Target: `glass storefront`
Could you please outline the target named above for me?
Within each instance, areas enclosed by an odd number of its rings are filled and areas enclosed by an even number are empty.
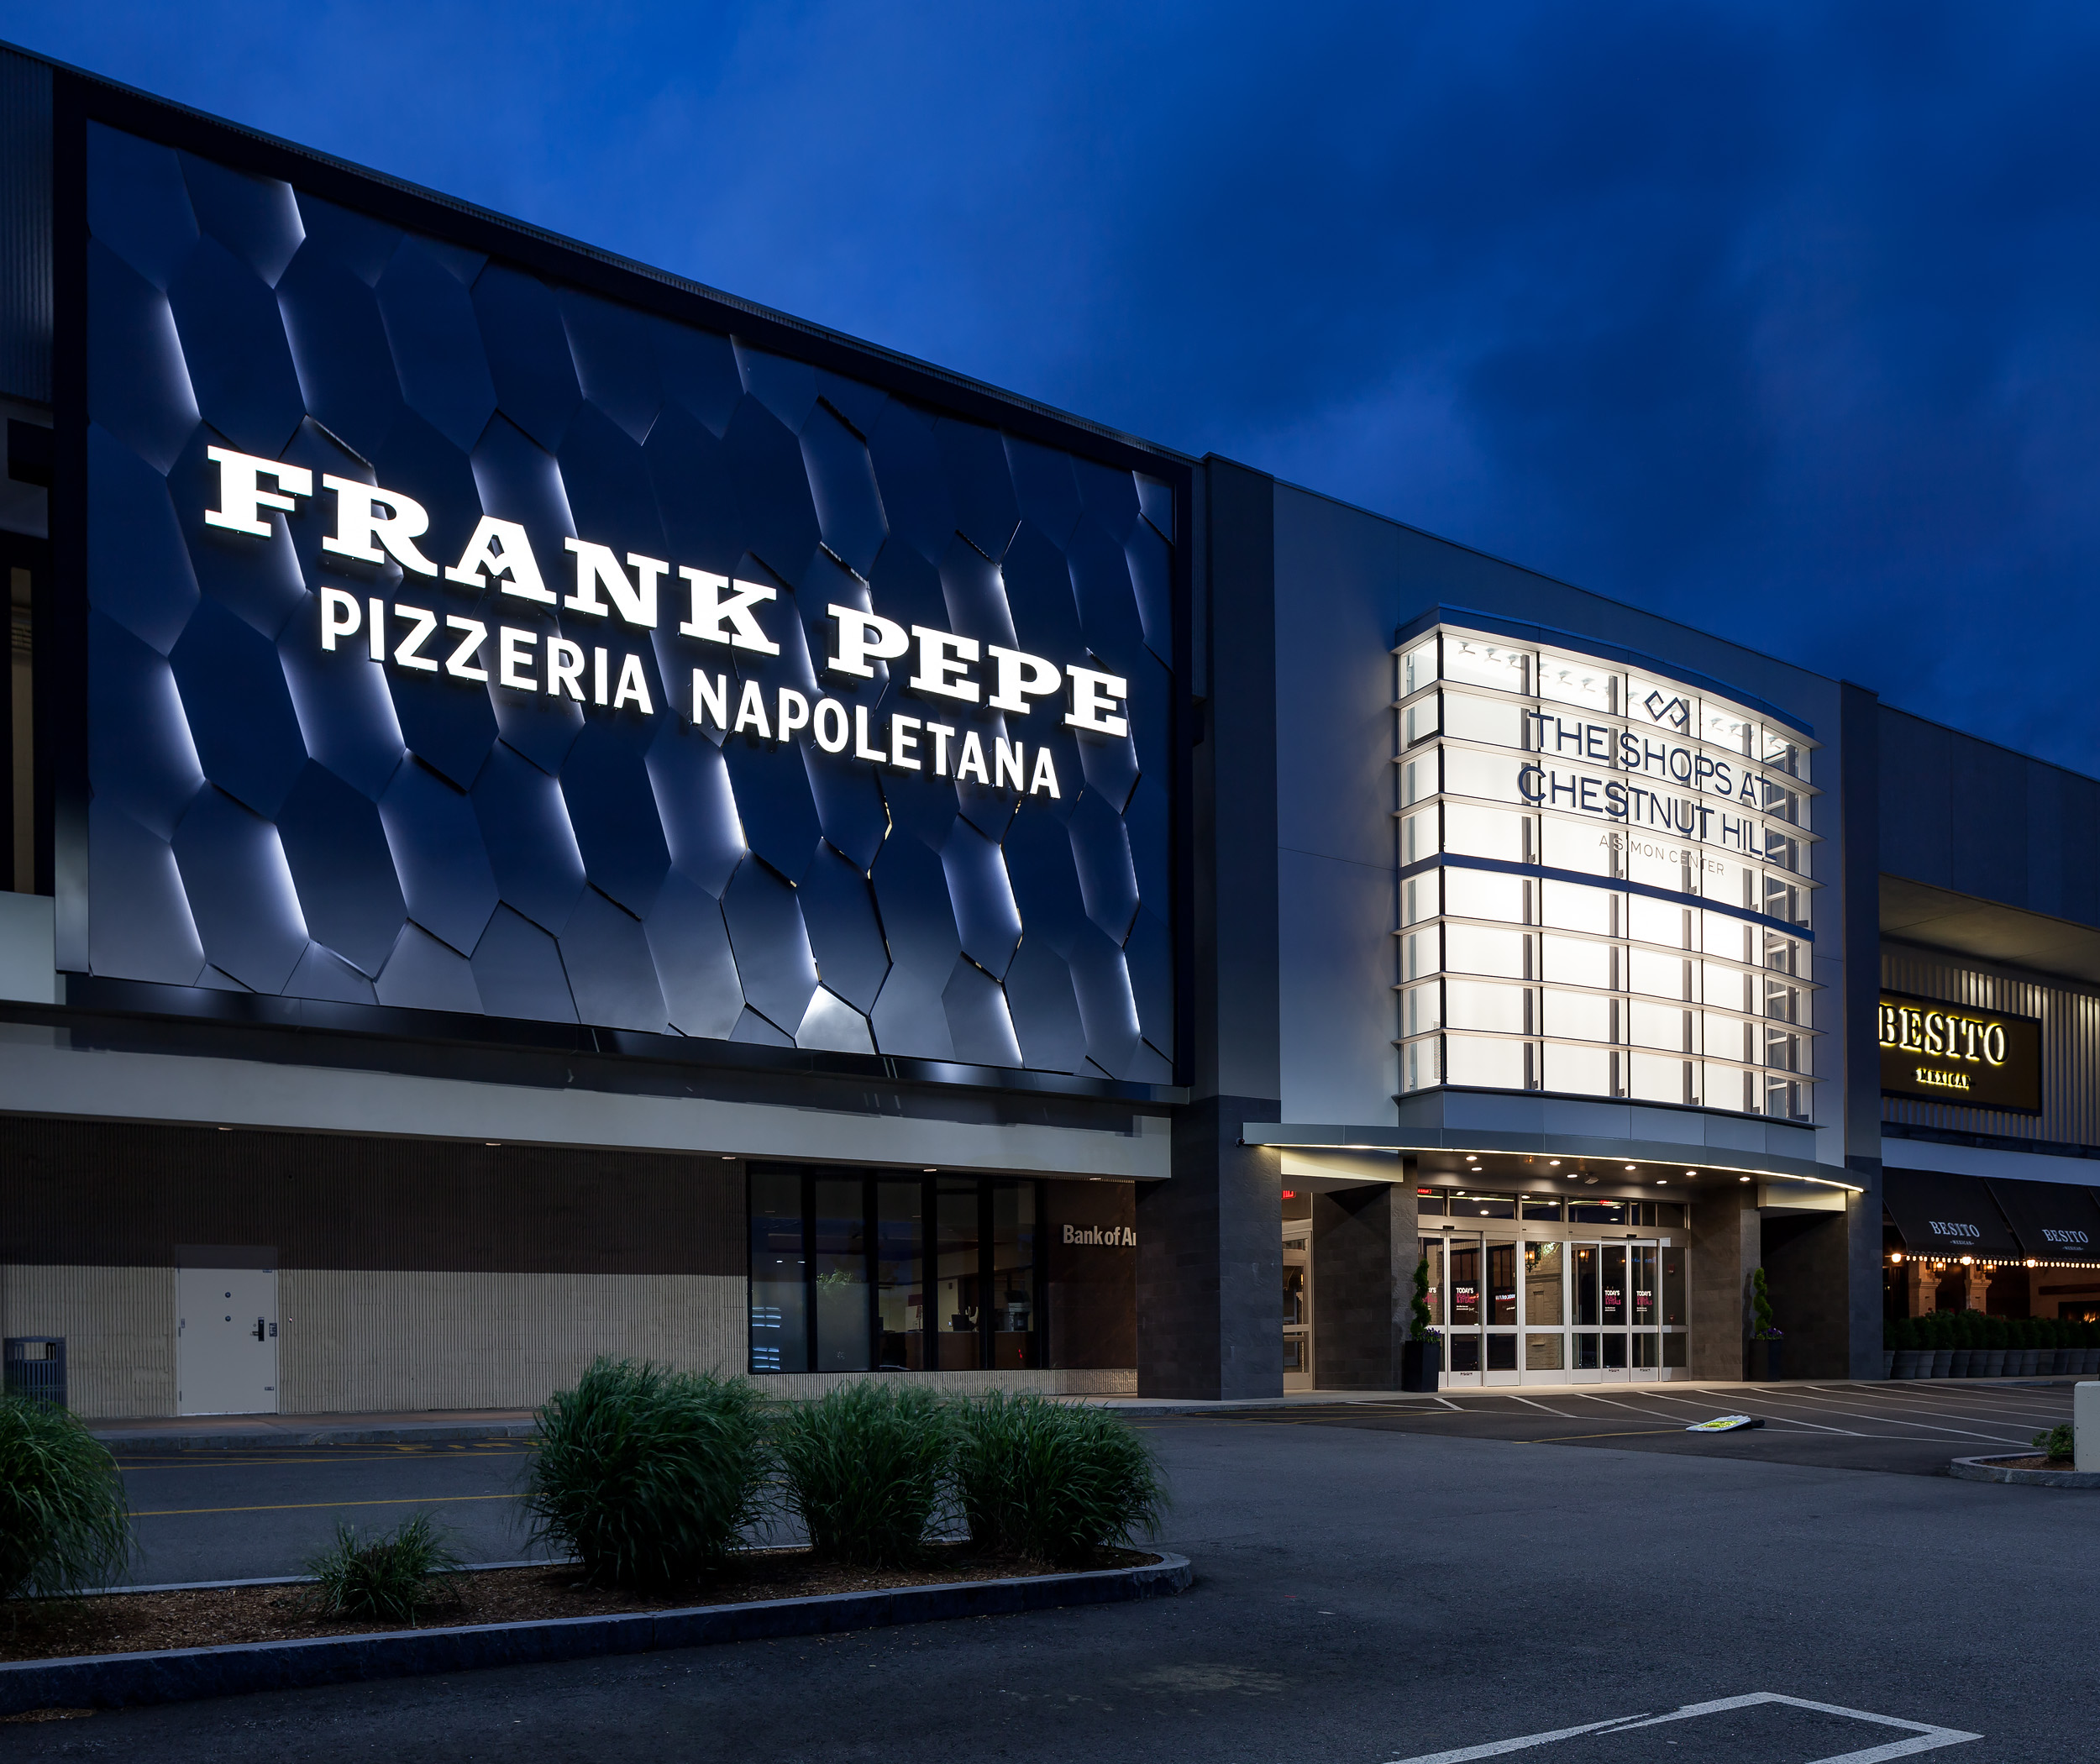
[[[750,1369],[753,1373],[1023,1369],[1042,1365],[1040,1296],[1044,1288],[1041,1185],[1033,1181],[942,1178],[917,1181],[870,1179],[844,1171],[753,1165],[749,1173],[750,1273]]]
[[[1430,1310],[1444,1342],[1443,1382],[1446,1388],[1662,1379],[1684,1370],[1688,1362],[1683,1206],[1675,1204],[1427,1189],[1418,1191],[1423,1257],[1430,1265]]]
[[[1402,1091],[1448,1085],[1624,1098],[1807,1121],[1814,1116],[1813,845],[1812,739],[1744,707],[1595,660],[1445,628],[1410,644],[1399,658],[1399,1031]]]

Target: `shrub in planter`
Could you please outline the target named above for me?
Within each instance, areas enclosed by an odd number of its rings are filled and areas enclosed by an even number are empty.
[[[2036,1452],[2052,1462],[2071,1462],[2075,1457],[2075,1438],[2073,1428],[2068,1424],[2059,1424],[2052,1428],[2039,1432],[2033,1436],[2032,1443]]]
[[[462,1564],[449,1540],[427,1514],[416,1514],[370,1543],[360,1543],[355,1527],[338,1522],[333,1544],[305,1563],[314,1584],[302,1591],[300,1603],[314,1614],[325,1618],[413,1624],[421,1612],[433,1606],[458,1603],[458,1594],[450,1578]]]
[[[675,1372],[650,1364],[600,1358],[570,1390],[555,1393],[536,1413],[540,1441],[529,1470],[524,1508],[533,1522],[533,1536],[578,1558],[589,1578],[600,1583],[654,1592],[685,1585],[718,1564],[740,1542],[745,1528],[761,1516],[770,1462],[760,1396],[748,1381]]]
[[[982,1547],[1059,1565],[1082,1562],[1096,1548],[1121,1545],[1136,1535],[1156,1536],[1168,1502],[1165,1483],[1150,1442],[1121,1419],[1103,1410],[1057,1403],[1038,1397],[995,1393],[968,1404],[960,1413],[960,1438],[954,1465],[958,1496],[973,1541]]]
[[[775,1447],[789,1508],[801,1519],[813,1550],[839,1561],[866,1567],[905,1566],[920,1557],[942,1504],[956,1439],[950,1407],[929,1389],[869,1380],[839,1386],[816,1400],[792,1407],[775,1424]]]
[[[129,1511],[122,1478],[112,1454],[69,1411],[15,1395],[0,1398],[0,1598],[66,1594],[118,1579],[129,1560],[132,1545]]]

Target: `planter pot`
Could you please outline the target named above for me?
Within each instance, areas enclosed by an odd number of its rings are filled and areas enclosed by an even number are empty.
[[[1441,1365],[1441,1338],[1431,1337],[1404,1342],[1400,1387],[1403,1391],[1435,1393],[1439,1388]]]
[[[1888,1379],[1894,1376],[1893,1368],[1896,1357],[1895,1351],[1884,1349],[1884,1378]]]
[[[2052,1373],[2057,1375],[2066,1375],[2073,1373],[2076,1368],[2073,1363],[2074,1351],[2067,1349],[2056,1349],[2053,1354]]]
[[[1968,1377],[1973,1350],[1958,1348],[1952,1350],[1945,1376],[1957,1378]]]
[[[1950,1376],[1953,1350],[1933,1350],[1930,1353],[1930,1366],[1922,1375],[1933,1379],[1942,1379]]]
[[[1898,1350],[1894,1355],[1893,1377],[1899,1379],[1914,1379],[1919,1376],[1919,1362],[1927,1357],[1921,1350]]]
[[[2082,1372],[2087,1374],[2100,1373],[2100,1348],[2088,1348],[2082,1351],[2083,1356],[2081,1368]]]
[[[1987,1377],[1999,1377],[2004,1375],[2007,1351],[2003,1349],[1984,1351],[1985,1367],[1983,1374]]]
[[[2014,1357],[2018,1362],[2013,1370],[2015,1376],[2032,1376],[2035,1371],[2035,1364],[2039,1350],[2024,1349],[2017,1351]]]
[[[1752,1340],[1748,1345],[1749,1378],[1754,1382],[1769,1382],[1781,1380],[1784,1376],[1784,1340]]]

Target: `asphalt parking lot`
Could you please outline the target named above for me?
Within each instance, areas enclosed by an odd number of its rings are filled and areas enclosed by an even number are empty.
[[[1460,1399],[1436,1422],[1418,1409],[1338,1417],[1315,1409],[1146,1421],[1177,1493],[1166,1541],[1197,1564],[1194,1588],[1162,1602],[278,1693],[0,1728],[0,1758],[149,1757],[165,1764],[370,1756],[410,1761],[650,1758],[835,1764],[959,1755],[1031,1763],[1154,1758],[1367,1764],[1473,1756],[1518,1740],[1543,1764],[1809,1764],[1934,1751],[2013,1764],[2088,1764],[2094,1755],[2087,1654],[2100,1611],[2100,1495],[1755,1457],[1727,1435],[1664,1451],[1649,1392],[1623,1439],[1490,1436],[1515,1426],[1595,1436],[1601,1398],[1530,1420],[1499,1396]],[[1845,1414],[1876,1399],[1835,1386],[1788,1394],[1866,1457],[1992,1425],[2013,1437],[2069,1389],[1893,1388],[1879,1401],[1939,1405]],[[501,1493],[515,1466],[473,1453],[430,1452],[339,1462],[223,1465],[216,1473],[274,1485],[281,1504],[348,1494],[352,1471],[370,1499]],[[1767,1427],[1809,1450],[1805,1410],[1781,1425]],[[181,1482],[165,1467],[134,1483],[142,1493]]]
[[[1494,1391],[1390,1401],[1300,1404],[1138,1421],[1151,1434],[1189,1428],[1352,1430],[1924,1475],[1942,1475],[1952,1457],[2021,1451],[2037,1431],[2070,1418],[2072,1384],[1955,1382],[1703,1388],[1676,1385],[1536,1393]],[[450,1530],[463,1559],[477,1562],[532,1559],[546,1553],[532,1543],[517,1504],[529,1449],[514,1440],[462,1444],[321,1446],[121,1455],[141,1546],[130,1578],[135,1585],[292,1574],[330,1537],[339,1520],[369,1534],[424,1509]],[[1688,1423],[1725,1413],[1752,1413],[1763,1427],[1721,1435],[1687,1434]]]
[[[2073,1380],[2034,1383],[1974,1381],[1844,1383],[1705,1389],[1679,1384],[1526,1393],[1503,1390],[1374,1403],[1294,1407],[1216,1416],[1212,1425],[1346,1427],[1610,1449],[1940,1476],[1953,1457],[2017,1452],[2029,1446],[2035,1433],[2071,1419]],[[1765,1423],[1756,1429],[1704,1436],[1686,1432],[1691,1423],[1730,1414],[1748,1414]]]
[[[139,1550],[129,1578],[132,1584],[150,1585],[297,1574],[307,1557],[332,1540],[339,1520],[368,1536],[425,1510],[450,1531],[461,1559],[475,1562],[536,1558],[518,1511],[517,1493],[529,1452],[517,1441],[484,1443],[299,1447],[120,1455]]]

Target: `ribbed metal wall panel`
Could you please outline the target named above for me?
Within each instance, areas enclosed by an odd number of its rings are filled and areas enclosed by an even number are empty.
[[[2085,1146],[2100,1146],[2100,993],[2073,983],[2045,979],[2013,970],[1996,970],[1967,959],[1885,942],[1882,957],[1882,983],[1888,990],[1966,1006],[2036,1018],[2042,1021],[2043,1113],[2037,1116],[1884,1096],[1882,1120],[1934,1129]]]
[[[8,1336],[50,1334],[67,1339],[68,1406],[82,1415],[115,1420],[173,1415],[176,1397],[177,1286],[172,1268],[0,1265],[0,1332]]]
[[[743,1279],[717,1276],[548,1274],[283,1268],[281,1272],[280,1402],[282,1413],[532,1407],[575,1378],[598,1355],[644,1359],[682,1369],[740,1373],[746,1360],[747,1291]]]
[[[50,403],[53,327],[51,144],[52,92],[50,68],[44,63],[0,49],[0,393],[42,405]]]

